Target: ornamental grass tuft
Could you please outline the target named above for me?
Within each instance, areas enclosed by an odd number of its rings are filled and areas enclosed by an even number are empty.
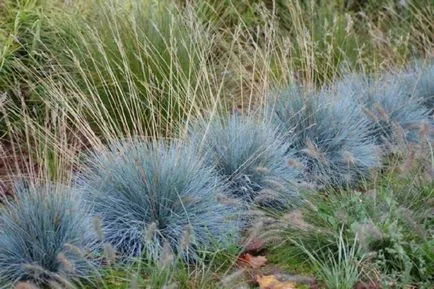
[[[425,102],[429,102],[429,98],[424,96],[429,88],[429,81],[425,79],[417,79],[416,74],[400,75],[392,75],[390,74],[378,79],[372,79],[368,77],[359,75],[352,75],[345,78],[335,85],[336,93],[343,98],[351,98],[356,102],[362,105],[365,113],[373,124],[375,128],[375,133],[378,144],[396,143],[400,141],[411,142],[419,142],[418,133],[424,123],[428,122],[429,118],[429,109],[423,105]]]
[[[291,155],[294,150],[296,157],[300,159],[304,165],[304,171],[306,179],[311,182],[322,185],[345,186],[356,183],[358,179],[367,177],[371,169],[379,166],[379,153],[375,144],[375,140],[371,135],[371,125],[369,121],[361,112],[361,106],[354,102],[349,98],[338,99],[329,89],[324,89],[319,93],[309,92],[297,86],[293,86],[284,91],[277,97],[275,102],[269,104],[269,111],[273,120],[291,144]]]
[[[186,262],[198,261],[201,250],[209,249],[217,244],[223,247],[233,245],[232,241],[236,238],[238,227],[238,207],[220,203],[218,197],[224,192],[219,178],[212,169],[204,165],[202,159],[190,148],[177,141],[168,144],[161,142],[144,142],[136,140],[118,142],[113,144],[106,150],[93,153],[86,169],[78,176],[77,187],[92,205],[95,216],[100,218],[105,241],[113,246],[114,250],[126,260],[136,257],[142,257],[153,262],[177,256]]]
[[[8,202],[0,212],[0,288],[9,288],[19,281],[28,281],[39,286],[45,286],[51,282],[55,282],[67,286],[81,279],[88,279],[95,264],[93,258],[99,247],[99,243],[93,229],[89,211],[80,198],[69,189],[59,185],[50,185],[16,184],[15,189],[17,200]]]
[[[195,123],[191,130],[191,137],[194,144],[204,155],[209,166],[213,166],[225,180],[228,188],[227,195],[231,198],[250,204],[277,209],[296,206],[301,199],[296,186],[301,169],[301,164],[291,152],[290,144],[284,145],[284,139],[270,123],[250,116],[233,115],[226,119],[219,118],[208,122]]]

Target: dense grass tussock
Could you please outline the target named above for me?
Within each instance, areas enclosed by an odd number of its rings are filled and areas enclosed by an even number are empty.
[[[236,208],[218,202],[218,196],[223,193],[223,189],[219,184],[219,179],[211,169],[204,166],[200,157],[189,147],[181,146],[176,142],[166,146],[163,142],[147,143],[135,140],[130,142],[126,141],[111,145],[107,151],[94,153],[87,169],[78,177],[77,188],[84,193],[89,202],[93,205],[94,214],[101,218],[103,233],[107,242],[113,245],[114,249],[124,257],[142,256],[148,260],[156,261],[169,251],[173,257],[174,253],[188,261],[196,260],[200,249],[209,248],[216,244],[223,246],[230,245],[236,235],[238,222]]]
[[[413,95],[421,100],[422,104],[428,109],[431,116],[434,112],[434,63],[424,65],[422,64],[417,64],[410,68],[408,72],[404,74],[404,79],[407,83],[408,89],[411,95]]]
[[[318,184],[343,186],[353,184],[361,177],[366,177],[371,169],[379,166],[379,153],[374,138],[370,136],[372,128],[367,118],[362,115],[360,106],[348,98],[344,99],[335,99],[330,91],[324,90],[317,94],[308,92],[299,87],[294,86],[281,93],[275,102],[269,103],[269,112],[281,131],[291,143],[296,152],[296,156],[301,159],[305,169],[305,175],[308,180]]]
[[[215,167],[218,172],[224,177],[228,186],[228,196],[252,204],[276,208],[276,209],[295,205],[300,202],[301,198],[297,191],[295,184],[300,173],[295,156],[291,155],[292,150],[289,148],[289,144],[285,147],[282,135],[278,134],[276,128],[269,123],[249,116],[234,115],[226,119],[218,119],[205,123],[196,123],[191,130],[192,143],[203,153],[209,166]]]
[[[79,197],[63,187],[51,185],[27,185],[21,184],[16,186],[17,201],[8,203],[1,211],[0,220],[0,288],[8,288],[16,282],[27,280],[39,285],[47,284],[52,281],[67,287],[69,282],[90,276],[94,264],[89,257],[98,251],[98,242],[92,226],[92,221],[86,207]]]
[[[418,133],[422,125],[429,121],[429,109],[422,104],[429,101],[430,80],[423,78],[417,80],[417,73],[405,76],[387,75],[379,79],[373,79],[366,76],[356,75],[351,75],[336,83],[335,88],[337,94],[343,98],[352,98],[363,106],[364,111],[376,128],[377,143],[393,143],[402,140],[406,141],[417,142],[419,137]]]

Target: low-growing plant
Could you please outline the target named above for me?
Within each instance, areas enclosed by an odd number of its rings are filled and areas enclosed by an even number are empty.
[[[285,145],[283,138],[271,124],[251,116],[233,115],[226,119],[220,118],[206,122],[196,123],[191,130],[191,141],[205,157],[209,166],[214,167],[223,177],[228,185],[228,196],[248,203],[271,207],[276,209],[291,206],[296,206],[301,200],[300,196],[297,191],[296,184],[301,170],[297,166],[301,164],[296,160],[295,156],[291,154],[290,143]]]
[[[331,185],[344,186],[353,184],[363,177],[367,177],[371,169],[378,167],[379,163],[379,153],[375,144],[375,140],[371,135],[371,126],[369,120],[362,115],[360,106],[349,98],[340,99],[333,96],[331,92],[325,89],[318,94],[305,91],[299,87],[293,86],[282,92],[275,101],[268,104],[271,117],[292,145],[292,150],[304,165],[305,176],[310,181],[324,185]]]
[[[301,260],[304,256],[320,260],[325,270],[321,269],[320,275],[326,273],[337,266],[333,262],[331,267],[324,256],[339,256],[341,249],[334,240],[341,238],[347,245],[347,250],[353,247],[348,245],[357,242],[357,258],[365,257],[366,264],[365,269],[360,276],[360,280],[366,281],[370,280],[379,284],[392,280],[394,284],[405,284],[424,288],[433,281],[433,269],[434,261],[432,253],[433,247],[432,237],[433,231],[432,205],[434,191],[432,185],[423,181],[416,175],[400,176],[390,173],[377,181],[375,187],[365,192],[345,191],[329,191],[327,196],[312,196],[301,210],[297,218],[282,218],[274,227],[279,237],[287,238],[280,249],[286,251],[289,259],[295,256]],[[331,276],[338,276],[334,274],[327,274]]]
[[[179,260],[175,260],[168,264],[161,264],[157,265],[153,262],[149,262],[138,258],[129,263],[117,263],[110,266],[101,267],[101,276],[95,280],[96,284],[90,284],[83,288],[103,288],[107,289],[116,288],[146,288],[165,289],[169,288],[190,289],[243,288],[245,281],[240,273],[233,273],[232,270],[240,250],[239,246],[232,248],[208,252],[201,252],[201,258],[207,261],[191,264],[186,264]]]
[[[375,79],[361,75],[353,75],[345,78],[336,84],[336,90],[337,94],[345,98],[352,98],[356,102],[362,105],[366,115],[367,115],[376,128],[374,134],[377,138],[377,143],[391,143],[411,141],[418,141],[418,133],[424,123],[428,121],[428,109],[423,106],[422,92],[416,92],[416,86],[417,79],[413,79],[413,89],[409,84],[409,80],[405,80],[398,76],[388,75]],[[423,85],[422,83],[419,90],[424,90]]]
[[[238,228],[238,208],[218,202],[218,198],[224,190],[219,178],[211,168],[204,166],[201,158],[189,147],[182,146],[179,141],[167,145],[162,142],[147,143],[136,140],[113,143],[106,151],[93,152],[87,166],[78,177],[77,187],[92,205],[94,214],[101,219],[102,232],[106,241],[123,257],[143,257],[147,260],[159,262],[178,257],[186,261],[196,261],[200,250],[229,245],[235,240]]]
[[[425,64],[418,63],[411,67],[408,72],[404,74],[403,80],[407,82],[408,89],[411,95],[417,98],[420,98],[421,102],[425,105],[431,115],[434,111],[434,81],[433,83],[434,75],[434,63]]]
[[[95,265],[95,259],[92,259],[98,251],[99,245],[97,238],[92,226],[92,221],[86,205],[82,202],[80,197],[61,185],[50,185],[16,184],[15,189],[17,200],[8,202],[5,207],[0,209],[0,288],[9,288],[17,282],[24,281],[29,281],[37,285],[45,286],[52,281],[67,287],[75,281],[88,278]]]
[[[350,244],[344,239],[342,229],[334,242],[336,242],[337,252],[334,252],[329,249],[326,253],[321,251],[321,249],[317,252],[307,248],[302,244],[295,241],[295,245],[299,247],[308,257],[320,280],[325,284],[326,288],[347,289],[352,289],[357,283],[359,281],[362,274],[362,265],[365,257],[359,251],[359,249],[356,238],[352,244]]]

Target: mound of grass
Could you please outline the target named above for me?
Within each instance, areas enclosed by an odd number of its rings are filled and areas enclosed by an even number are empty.
[[[97,237],[93,230],[92,223],[88,208],[77,195],[62,186],[22,184],[15,186],[16,202],[7,203],[0,213],[0,286],[5,289],[20,281],[30,281],[37,285],[44,286],[52,282],[66,286],[70,286],[72,282],[89,278],[96,263],[94,258],[99,249]]]
[[[415,97],[420,99],[422,103],[429,111],[430,115],[432,115],[434,111],[434,84],[432,80],[434,77],[434,64],[430,63],[426,64],[417,63],[411,67],[406,71],[402,77],[408,87],[409,93]]]
[[[237,237],[238,225],[237,207],[223,204],[218,201],[218,197],[224,193],[224,188],[220,184],[220,179],[211,168],[204,166],[203,161],[192,148],[180,146],[177,142],[167,145],[160,143],[146,143],[135,140],[130,142],[125,141],[111,145],[107,151],[95,152],[88,163],[89,167],[78,177],[77,189],[83,193],[88,201],[92,205],[94,214],[101,218],[102,230],[106,240],[123,257],[143,257],[148,260],[157,261],[167,255],[177,256],[186,261],[198,260],[198,252],[221,246],[224,247],[232,244]]]
[[[293,86],[282,92],[275,101],[268,104],[271,117],[292,146],[291,154],[295,150],[295,155],[303,162],[306,179],[312,182],[326,185],[345,186],[356,183],[358,179],[367,177],[370,170],[379,166],[379,155],[375,144],[375,140],[371,135],[372,128],[368,119],[362,115],[360,106],[349,98],[342,99],[334,98],[330,91],[324,90],[318,94],[305,92],[302,88]]]
[[[402,76],[386,75],[378,79],[372,79],[368,77],[359,75],[353,75],[345,78],[336,84],[336,88],[337,94],[344,98],[351,98],[362,105],[366,115],[367,115],[376,128],[375,133],[378,143],[395,143],[401,141],[405,141],[418,142],[418,133],[422,125],[429,121],[429,110],[423,106],[425,90],[430,88],[422,81],[419,86],[415,74],[413,77],[412,89],[410,85],[410,76],[404,80]]]
[[[300,172],[296,165],[298,164],[294,156],[290,154],[289,143],[285,148],[283,138],[271,124],[254,118],[250,116],[233,115],[226,119],[213,120],[207,123],[197,123],[191,130],[191,141],[204,156],[209,166],[214,167],[225,180],[227,184],[229,197],[237,199],[247,203],[280,209],[290,206],[297,206],[301,200],[296,187],[297,179]]]

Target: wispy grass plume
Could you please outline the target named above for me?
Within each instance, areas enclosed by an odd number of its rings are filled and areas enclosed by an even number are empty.
[[[62,27],[65,36],[61,40],[67,49],[65,53],[55,57],[65,71],[60,72],[61,78],[56,75],[52,84],[48,84],[48,89],[53,90],[61,84],[61,90],[52,97],[62,99],[62,106],[67,107],[75,113],[81,108],[81,117],[86,119],[98,134],[104,136],[108,134],[119,136],[142,134],[152,135],[159,134],[168,135],[176,129],[179,122],[187,118],[193,106],[205,100],[201,97],[201,87],[202,76],[199,71],[208,54],[209,45],[213,41],[205,42],[206,29],[194,19],[194,15],[185,10],[183,14],[176,5],[170,1],[130,1],[90,1],[87,13],[69,15]],[[62,94],[70,95],[62,98]],[[56,98],[49,101],[56,102]]]

